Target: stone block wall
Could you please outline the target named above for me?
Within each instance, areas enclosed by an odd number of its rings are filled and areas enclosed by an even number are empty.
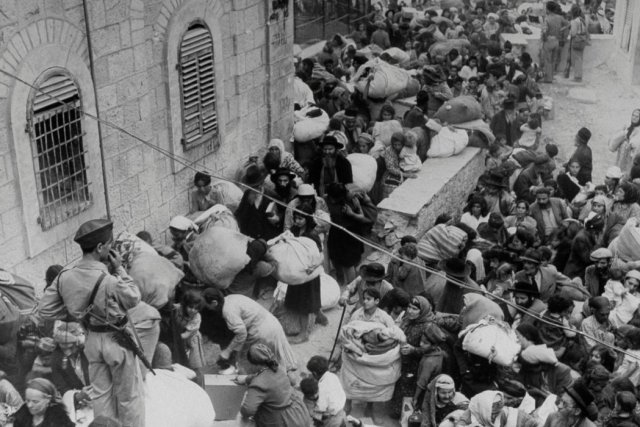
[[[264,0],[153,0],[87,1],[96,81],[91,80],[82,0],[0,0],[0,39],[0,68],[14,72],[30,83],[45,69],[38,69],[48,61],[77,74],[85,111],[97,111],[103,120],[129,131],[135,138],[103,123],[100,140],[96,123],[85,117],[92,141],[88,142],[96,178],[91,184],[96,208],[86,215],[106,217],[108,207],[117,232],[124,230],[135,232],[145,229],[157,240],[164,240],[170,217],[188,212],[193,170],[183,164],[212,171],[217,176],[232,177],[246,158],[263,150],[270,137],[288,138],[292,125],[291,87],[292,77],[293,15],[271,10],[271,3]],[[33,185],[33,165],[28,162],[29,139],[18,131],[25,106],[16,104],[15,99],[26,99],[30,90],[6,75],[0,75],[0,267],[10,269],[33,280],[41,280],[48,264],[69,264],[78,258],[79,252],[71,237],[84,216],[75,217],[41,237],[30,213],[38,210]],[[178,78],[175,66],[182,34],[195,21],[204,23],[211,31],[214,47],[219,138],[187,150],[180,143],[182,129]],[[143,144],[137,138],[158,146],[182,160],[175,161]],[[48,57],[39,61],[31,56],[42,56],[41,51]]]

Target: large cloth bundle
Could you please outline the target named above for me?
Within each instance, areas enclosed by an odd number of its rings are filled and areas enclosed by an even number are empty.
[[[179,365],[174,365],[174,371],[163,369],[156,369],[154,374],[148,372],[144,383],[145,427],[213,427],[215,418],[215,411],[208,394],[200,387],[186,376],[190,374],[196,375],[192,371]],[[72,422],[78,427],[85,427],[90,425],[94,418],[94,413],[90,406],[76,409],[74,402],[74,394],[80,390],[69,390],[62,396],[62,401]]]
[[[439,224],[428,230],[418,243],[418,253],[419,257],[426,261],[432,262],[436,262],[457,256],[461,250],[466,244],[468,237],[464,231],[457,227],[443,224]]]
[[[410,55],[405,51],[399,48],[395,47],[391,47],[382,52],[387,54],[400,66],[408,64],[410,60]]]
[[[482,118],[482,109],[480,104],[473,96],[458,96],[447,101],[439,108],[434,117],[444,123],[451,124],[464,123]]]
[[[457,129],[462,129],[468,131],[477,132],[483,135],[487,142],[487,146],[495,141],[495,137],[492,132],[489,126],[486,122],[481,119],[477,119],[466,122],[452,124],[451,126]],[[480,148],[485,148],[484,146]]]
[[[141,252],[134,257],[129,266],[128,272],[136,284],[140,289],[143,301],[158,309],[164,306],[174,295],[175,288],[184,276],[184,273],[180,270],[169,260],[157,254]]]
[[[469,138],[466,131],[457,129],[450,129],[447,127],[443,127],[432,139],[430,147],[427,153],[428,157],[435,158],[444,158],[453,156],[461,153],[468,144]]]
[[[325,311],[335,307],[338,303],[341,295],[340,288],[336,280],[329,275],[323,272],[320,276],[321,286],[321,310]],[[282,282],[278,282],[277,286],[274,292],[273,297],[277,303],[282,303],[286,296],[288,285]]]
[[[212,191],[215,200],[229,208],[231,212],[235,212],[243,196],[243,191],[236,185],[227,181],[221,180],[212,184]]]
[[[15,274],[9,272],[0,268],[0,292],[18,308],[22,314],[27,314],[31,312],[36,305],[35,288],[29,281]]]
[[[6,344],[15,338],[20,325],[20,311],[16,305],[6,296],[0,290],[0,345]]]
[[[121,255],[123,267],[128,270],[134,258],[142,253],[153,254],[157,255],[157,251],[150,245],[138,237],[126,231],[124,231],[117,236],[114,242],[113,249]]]
[[[504,320],[504,315],[500,306],[492,300],[480,294],[474,293],[469,293],[464,295],[464,307],[460,314],[461,326],[463,329],[470,325],[478,322],[489,315],[498,320]]]
[[[216,204],[195,218],[194,221],[199,227],[201,231],[203,231],[214,226],[224,227],[235,231],[239,231],[239,229],[237,221],[231,210],[226,206],[222,204]]]
[[[351,163],[353,174],[353,184],[368,193],[374,186],[378,167],[377,161],[371,156],[367,154],[357,153],[352,153],[347,156],[347,160]]]
[[[391,399],[395,385],[401,374],[401,365],[399,347],[397,342],[391,349],[379,354],[374,354],[342,350],[342,366],[339,376],[348,399],[358,400],[368,402],[384,402]],[[344,346],[347,341],[358,340],[366,334],[375,330],[385,330],[384,325],[374,322],[353,321],[343,327],[340,338]],[[402,336],[394,336],[398,338],[405,338]]]
[[[613,240],[609,246],[609,248],[615,256],[626,262],[637,260],[640,253],[640,228],[638,225],[638,219],[631,217],[621,230],[619,235]]]
[[[387,63],[377,58],[375,58],[362,65],[351,80],[362,94],[367,83],[367,78],[369,73],[373,73],[374,77],[369,86],[369,96],[376,98],[386,98],[396,94],[406,88],[411,77],[408,71]]]
[[[269,261],[275,261],[276,267],[272,274],[276,279],[289,285],[298,285],[306,283],[320,275],[322,271],[322,266],[324,259],[315,242],[309,238],[303,237],[294,237],[292,233],[288,231],[268,242],[269,248],[264,258]]]
[[[429,53],[432,57],[439,55],[447,55],[452,49],[456,49],[460,52],[463,47],[468,49],[471,45],[468,39],[451,39],[449,40],[436,42],[429,47]]]
[[[225,289],[229,286],[237,274],[250,262],[250,258],[247,254],[247,243],[252,239],[240,233],[223,227],[215,226],[208,229],[197,238],[189,254],[190,268],[199,281],[207,285]]]
[[[321,137],[328,128],[330,119],[327,113],[323,110],[314,106],[308,106],[294,113],[294,120],[293,135],[296,142],[307,142]]]
[[[488,317],[475,324],[470,325],[459,333],[460,338],[463,338],[462,345],[463,350],[481,357],[488,359],[490,363],[495,363],[504,366],[510,366],[516,359],[521,349],[520,345],[514,331],[510,328],[510,324]]]

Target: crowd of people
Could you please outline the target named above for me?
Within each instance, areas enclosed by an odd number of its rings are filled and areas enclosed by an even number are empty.
[[[519,2],[469,1],[441,9],[424,0],[408,10],[395,2],[377,4],[351,35],[332,37],[317,56],[297,60],[293,99],[298,119],[329,118],[320,136],[303,141],[293,138],[294,154],[280,138],[271,140],[263,157],[254,156],[237,172],[245,191],[197,171],[188,215],[174,217],[169,224],[171,244],[156,243],[148,232],[140,231],[130,242],[143,243],[170,264],[177,286],[161,303],[134,279],[125,245],[114,239],[112,222],[91,220],[79,227],[74,240],[82,250],[82,259],[72,267],[53,265],[46,271],[46,288],[32,317],[0,322],[0,425],[49,427],[79,425],[141,427],[150,423],[145,410],[145,379],[152,368],[184,379],[176,393],[193,384],[203,387],[205,371],[233,374],[236,382],[248,386],[239,414],[259,426],[359,426],[358,405],[380,426],[587,426],[621,427],[640,426],[636,389],[640,381],[640,151],[640,110],[609,140],[609,149],[618,154],[615,165],[594,165],[606,171],[604,182],[594,182],[589,128],[576,129],[574,151],[564,165],[557,162],[558,147],[542,134],[551,112],[540,87],[564,68],[560,62],[563,45],[570,51],[576,81],[582,78],[580,61],[590,33],[610,31],[609,3],[564,1],[533,5],[514,17]],[[418,177],[433,140],[452,123],[435,117],[456,98],[478,107],[485,125],[469,132],[469,144],[481,147],[486,155],[486,170],[474,185],[460,217],[442,213],[423,236],[406,235],[397,243],[388,264],[362,262],[378,214],[376,205],[405,181]],[[324,256],[324,271],[336,278],[341,290],[336,302],[344,311],[333,350],[300,362],[291,345],[308,341],[316,329],[329,327],[323,310],[325,286],[321,275],[287,288],[285,296],[268,308],[263,301],[279,284],[273,275],[277,265],[267,256],[269,241],[285,233],[308,240]],[[191,250],[212,223],[212,208],[217,222],[246,236],[247,263],[226,286],[205,286],[190,259]],[[372,73],[360,87],[351,80],[372,57],[411,72],[416,86],[383,98],[371,96]],[[501,33],[529,32],[539,27],[543,44],[540,64],[500,39]],[[355,153],[371,158],[377,167],[369,190],[354,184],[363,174],[348,157]],[[415,95],[415,105],[401,115],[393,105],[394,98]],[[468,338],[487,330],[495,342],[488,346]],[[0,270],[0,285],[15,283],[15,276]],[[96,419],[84,422],[77,412],[90,407]],[[432,46],[455,40],[445,51]],[[11,310],[11,302],[4,297],[2,309]],[[207,396],[197,386],[193,396]]]

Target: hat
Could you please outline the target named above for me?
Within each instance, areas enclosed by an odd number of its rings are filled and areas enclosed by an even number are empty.
[[[183,216],[179,215],[172,218],[168,226],[176,230],[182,231],[197,230],[197,225],[191,220]]]
[[[311,184],[300,184],[298,188],[298,196],[316,196],[316,192],[314,188]]]
[[[0,270],[0,284],[9,285],[14,285],[16,282],[14,277],[10,272],[2,270],[1,272]]]
[[[625,278],[625,279],[629,278],[633,278],[639,281],[640,281],[640,271],[633,269],[626,273]]]
[[[495,13],[490,13],[488,14],[487,15],[487,19],[492,18],[496,20],[500,19],[499,18],[499,16]]]
[[[465,278],[469,275],[470,271],[469,267],[464,260],[457,258],[448,258],[450,259],[442,260],[439,264],[439,268],[444,271],[447,276],[451,276],[455,278]]]
[[[515,55],[511,52],[509,52],[504,55],[505,60],[506,59],[516,60],[515,59]]]
[[[414,236],[410,235],[404,235],[400,240],[400,244],[403,245],[410,243],[412,243],[417,244],[418,242],[416,238]]]
[[[173,370],[172,363],[172,355],[171,351],[167,345],[161,342],[158,342],[153,356],[152,365],[154,369],[164,369]]]
[[[358,113],[358,112],[356,109],[352,108],[346,108],[344,111],[344,116],[347,117],[351,117],[356,118]]]
[[[258,187],[263,184],[266,177],[266,172],[256,164],[253,164],[248,167],[244,176],[242,180],[244,184],[250,187]]]
[[[514,293],[519,293],[531,296],[537,299],[540,295],[538,288],[534,284],[522,281],[519,281],[514,284],[512,291]]]
[[[515,107],[515,101],[513,98],[509,97],[508,97],[502,102],[503,109],[514,109]]]
[[[379,281],[383,279],[385,275],[385,269],[383,265],[379,263],[369,263],[371,264],[366,264],[360,267],[360,272],[359,270],[360,275],[364,281],[368,282],[372,282]]]
[[[42,337],[44,338],[40,338],[37,344],[37,348],[42,351],[47,352],[52,352],[54,351],[56,347],[56,343],[54,342],[53,338],[47,337]]]
[[[577,135],[582,141],[586,143],[587,142],[590,140],[591,136],[592,135],[590,130],[584,127],[583,127],[578,131]]]
[[[593,198],[591,204],[596,203],[606,206],[608,203],[607,197],[602,195],[598,195]]]
[[[75,322],[60,322],[56,327],[53,332],[53,339],[55,343],[60,344],[65,344],[78,343],[79,337],[82,333],[82,330],[79,323]]]
[[[541,263],[541,256],[538,250],[531,248],[526,250],[522,256],[520,256],[520,260],[524,262],[529,262],[539,264]]]
[[[621,169],[617,166],[610,166],[606,171],[605,177],[607,178],[614,179],[621,179],[623,174],[622,173]]]
[[[580,381],[576,381],[571,387],[565,387],[564,389],[569,396],[575,401],[577,406],[591,419],[589,406],[594,400],[594,396],[588,389],[584,383]],[[596,412],[596,418],[597,416],[597,410]]]
[[[377,21],[375,24],[375,26],[381,29],[385,29],[386,27],[386,25],[384,21]]]
[[[362,139],[363,140],[367,142],[368,144],[372,145],[374,142],[373,138],[370,134],[366,133],[362,133],[358,136],[358,140]]]
[[[83,223],[79,228],[74,238],[74,241],[79,244],[82,249],[93,249],[100,243],[104,244],[113,238],[113,224],[111,221],[104,219],[95,219]]]
[[[455,390],[455,385],[454,381],[449,375],[445,374],[442,374],[437,377],[436,376],[435,385],[435,389],[450,390]]]
[[[599,248],[590,253],[590,260],[592,261],[596,261],[602,259],[609,259],[613,257],[612,251],[607,248]]]
[[[340,149],[339,150],[344,148],[344,144],[343,144],[337,140],[334,136],[326,135],[319,144],[321,146],[328,145],[332,145],[338,149]]]
[[[548,154],[542,153],[537,153],[534,159],[534,164],[537,165],[542,165],[547,164],[550,160],[550,158]]]
[[[279,168],[274,172],[270,175],[270,180],[275,184],[278,178],[283,175],[288,177],[291,182],[294,178],[295,180],[296,175],[287,168],[280,167],[282,168]]]
[[[483,182],[485,185],[498,187],[502,188],[507,189],[509,188],[508,181],[507,183],[503,176],[497,173],[492,172],[488,172],[483,178]]]
[[[589,219],[585,220],[585,229],[588,230],[593,230],[598,231],[603,229],[605,221],[604,222],[604,217],[602,214],[598,214]]]

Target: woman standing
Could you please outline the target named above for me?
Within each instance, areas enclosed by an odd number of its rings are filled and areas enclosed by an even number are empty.
[[[288,286],[284,302],[284,307],[286,310],[286,316],[294,323],[296,334],[288,338],[291,343],[300,343],[308,341],[310,331],[316,319],[316,313],[320,313],[321,303],[320,275],[314,279],[304,284],[293,286]],[[316,224],[312,216],[315,212],[309,207],[304,206],[300,208],[302,212],[293,212],[293,225],[290,231],[297,237],[305,237],[314,241],[322,253],[322,247],[321,242],[317,232],[315,230]]]
[[[609,150],[612,152],[617,152],[616,165],[621,169],[623,173],[628,174],[631,169],[633,159],[637,153],[640,153],[640,109],[635,109],[632,114],[630,125],[616,133],[609,141]]]
[[[294,390],[286,373],[279,365],[274,354],[266,344],[256,343],[249,348],[247,356],[248,360],[258,372],[247,377],[239,377],[237,382],[248,384],[248,388],[240,409],[241,416],[245,418],[253,417],[256,427],[307,427],[311,425],[311,417],[301,398]]]
[[[416,296],[411,298],[401,325],[401,328],[406,335],[407,343],[401,346],[401,376],[396,384],[391,403],[392,415],[399,418],[403,397],[413,397],[414,408],[420,408],[425,391],[430,381],[437,375],[441,373],[444,354],[439,345],[445,342],[446,335],[435,322],[435,313],[431,304],[427,299],[421,296]]]
[[[611,211],[612,214],[617,214],[624,223],[631,217],[640,217],[640,205],[638,205],[638,192],[633,184],[626,182],[622,182],[615,191],[614,196],[614,202]]]
[[[403,172],[400,168],[400,160],[399,155],[405,143],[405,135],[401,132],[395,132],[391,138],[391,144],[384,149],[383,156],[386,170],[383,176],[383,198],[387,197],[403,182],[405,178],[416,178],[418,174],[411,172]]]
[[[586,23],[580,6],[574,4],[571,9],[570,35],[571,63],[574,73],[574,81],[581,82],[583,74],[583,55],[585,47],[588,43],[589,37]]]
[[[54,385],[50,381],[43,378],[37,378],[30,380],[27,384],[25,394],[25,402],[15,415],[13,427],[72,427],[75,425],[69,418],[61,401],[60,395]]]

